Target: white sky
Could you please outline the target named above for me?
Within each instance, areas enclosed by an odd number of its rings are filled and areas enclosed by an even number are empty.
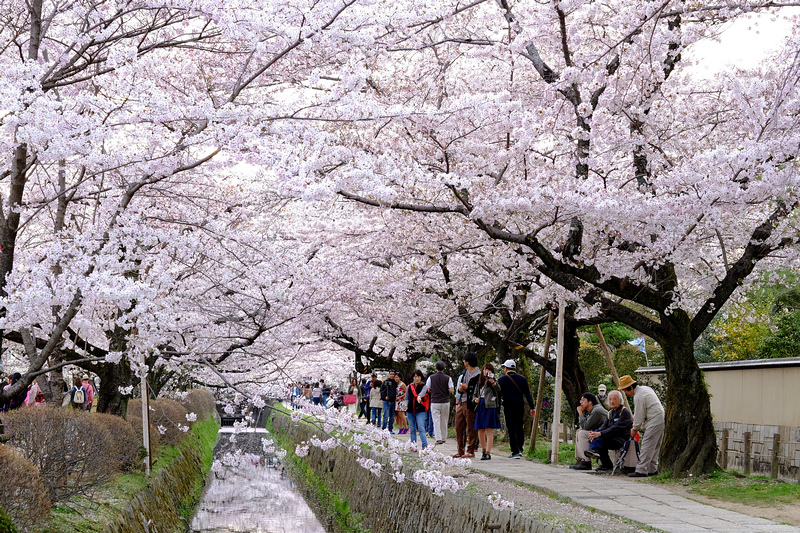
[[[698,61],[697,70],[712,73],[732,66],[746,69],[757,66],[759,62],[779,49],[791,32],[792,22],[784,17],[780,18],[770,15],[749,15],[725,26],[718,41],[707,40],[693,45],[687,55]],[[800,10],[792,9],[791,14],[800,16]]]

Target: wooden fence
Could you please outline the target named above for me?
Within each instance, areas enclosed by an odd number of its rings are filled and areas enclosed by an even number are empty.
[[[719,451],[718,462],[723,469],[733,469],[740,470],[747,475],[754,474],[770,476],[775,479],[791,480],[800,482],[800,427],[776,426],[730,423],[716,424]]]

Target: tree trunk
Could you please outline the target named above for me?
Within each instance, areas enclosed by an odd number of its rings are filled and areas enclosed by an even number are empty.
[[[676,473],[688,473],[696,476],[714,471],[717,467],[716,463],[717,447],[710,406],[710,396],[701,370],[694,356],[694,347],[691,335],[691,325],[688,315],[681,309],[668,316],[662,316],[662,323],[667,326],[668,338],[657,339],[664,351],[667,380],[667,391],[665,400],[666,420],[665,433],[660,455],[660,470]]]
[[[128,361],[124,359],[117,364],[104,363],[97,365],[94,370],[100,378],[100,385],[97,394],[98,400],[97,411],[117,415],[125,418],[127,413],[128,396],[121,393],[119,387],[126,387],[132,384],[134,376]]]

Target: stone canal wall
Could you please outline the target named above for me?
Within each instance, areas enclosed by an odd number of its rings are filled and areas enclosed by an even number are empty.
[[[196,436],[191,434],[180,446],[181,451],[170,464],[154,474],[149,486],[136,495],[116,518],[113,524],[105,529],[105,533],[172,533],[187,530],[186,516],[190,510],[198,493],[198,488],[204,480],[207,473],[203,466],[203,456],[211,452],[206,443]]]
[[[326,451],[311,447],[308,455],[297,459],[303,462],[329,490],[338,493],[341,499],[347,501],[352,511],[363,516],[360,526],[371,533],[479,533],[486,532],[509,533],[554,533],[562,530],[513,511],[497,511],[487,500],[456,493],[446,493],[442,496],[435,496],[430,489],[410,482],[397,483],[384,472],[379,479],[358,464],[354,455],[340,448]],[[315,435],[322,437],[323,432],[308,425],[294,423],[290,417],[275,410],[271,422],[272,429],[280,436],[281,440],[298,443]],[[411,478],[413,472],[405,469],[406,479]]]

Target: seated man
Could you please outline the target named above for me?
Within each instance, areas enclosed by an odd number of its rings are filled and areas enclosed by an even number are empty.
[[[593,394],[587,392],[582,395],[577,410],[579,416],[578,421],[579,428],[576,433],[575,440],[575,452],[577,460],[575,464],[569,467],[578,470],[592,470],[591,461],[585,458],[584,453],[590,448],[589,436],[589,432],[598,429],[606,421],[608,414],[607,410],[600,404],[598,398]]]
[[[608,398],[610,410],[607,418],[603,425],[595,431],[589,432],[590,448],[584,453],[587,458],[599,458],[601,463],[596,471],[610,471],[614,468],[607,451],[621,448],[630,437],[630,433],[633,426],[633,420],[630,411],[622,405],[623,401],[622,394],[618,391],[611,391]]]

